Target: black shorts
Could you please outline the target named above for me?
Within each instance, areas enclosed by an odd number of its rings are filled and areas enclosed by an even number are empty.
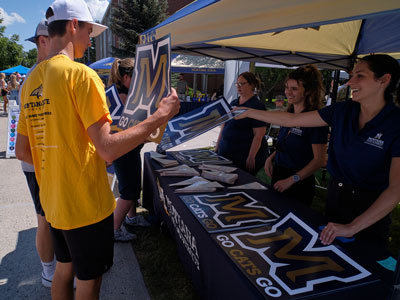
[[[38,215],[45,216],[45,214],[43,210],[40,202],[39,193],[39,187],[34,172],[25,172],[24,170],[24,172],[31,195],[35,208],[36,212]]]
[[[91,280],[97,278],[110,269],[113,264],[114,234],[113,225],[113,213],[110,216],[99,222],[88,226],[70,230],[64,230],[56,229],[50,226],[56,258],[58,262],[67,263],[72,262],[76,276],[79,280]]]
[[[6,96],[8,92],[6,91],[8,90],[1,89],[1,96]]]
[[[143,147],[143,143],[137,147],[114,161],[113,165],[118,181],[118,185],[119,189],[120,197],[125,200],[131,200],[135,201],[140,199],[141,185],[141,168],[142,164],[141,159],[140,152]]]

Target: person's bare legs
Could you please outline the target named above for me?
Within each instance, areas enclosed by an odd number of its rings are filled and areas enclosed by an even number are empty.
[[[52,262],[54,259],[54,251],[51,236],[50,229],[48,224],[44,216],[38,215],[37,216],[38,226],[36,236],[36,246],[38,254],[42,262],[49,263],[47,262]]]
[[[100,291],[102,279],[101,275],[99,278],[91,280],[81,280],[77,279],[76,291],[75,298],[77,300],[98,300],[99,298]]]
[[[122,198],[118,198],[117,201],[116,207],[114,213],[114,230],[116,230],[120,228],[128,212],[130,212],[131,208],[133,207],[132,205],[134,201],[130,200],[126,200]]]
[[[7,112],[7,108],[8,100],[7,96],[3,96],[3,102],[4,100],[3,107],[3,112],[6,113]]]
[[[51,292],[52,300],[73,300],[73,288],[74,270],[72,262],[66,263],[62,263],[57,261],[56,268],[52,283]]]
[[[132,200],[132,205],[127,214],[129,216],[127,217],[133,218],[131,217],[136,217],[137,213],[136,212],[137,204],[137,200],[133,201]]]

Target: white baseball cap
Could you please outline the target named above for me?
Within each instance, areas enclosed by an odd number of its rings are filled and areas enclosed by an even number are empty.
[[[77,19],[79,21],[85,22],[93,24],[93,30],[89,37],[95,37],[99,35],[108,28],[107,26],[94,22],[93,18],[85,1],[81,0],[56,0],[50,7],[52,8],[54,15],[48,18],[48,24],[51,24],[53,21]]]
[[[35,35],[25,40],[31,42],[36,43],[36,38],[39,36],[48,36],[47,21],[45,20],[41,20],[37,26],[36,28]]]

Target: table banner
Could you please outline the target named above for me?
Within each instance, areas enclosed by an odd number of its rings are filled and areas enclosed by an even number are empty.
[[[279,216],[259,201],[256,200],[244,192],[237,192],[235,193],[227,193],[208,195],[189,195],[179,196],[191,212],[205,229],[210,233],[214,233],[262,226],[277,220]]]
[[[297,299],[321,296],[340,290],[358,287],[378,280],[376,276],[372,274],[334,245],[324,246],[318,239],[319,234],[292,213],[289,213],[275,225],[259,227],[240,231],[212,234],[213,239],[220,245],[236,265],[263,295],[268,299],[293,299],[293,296]]]
[[[20,109],[19,111],[19,106],[15,105],[10,105],[9,108],[7,130],[8,128],[6,151],[6,158],[16,157],[15,156],[15,148],[17,136],[17,127],[19,119]]]
[[[171,61],[171,55],[170,34],[148,44],[140,45],[136,45],[136,52],[135,65],[125,107],[118,124],[119,129],[124,130],[138,124],[146,119],[157,110],[160,101],[170,93]],[[161,140],[166,124],[164,124],[151,134],[148,140],[157,143]]]
[[[174,118],[168,122],[167,126],[161,141],[157,147],[157,151],[160,152],[164,151],[182,143],[192,139],[226,122],[234,117],[232,113],[230,113],[231,109],[226,100],[222,97],[213,102]]]
[[[198,166],[202,164],[232,164],[232,162],[224,157],[220,156],[212,150],[200,149],[192,149],[194,150],[174,151],[169,152],[174,158],[182,164],[185,164],[189,166]]]

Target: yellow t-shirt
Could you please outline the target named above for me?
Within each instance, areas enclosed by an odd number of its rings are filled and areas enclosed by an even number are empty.
[[[104,87],[102,81],[94,71],[83,64],[74,62],[64,55],[58,55],[51,58],[40,68],[43,79],[43,107],[43,146],[31,145],[34,151],[40,151],[40,165],[35,165],[35,170],[41,167],[40,176],[40,193],[41,203],[45,212],[47,221],[55,228],[67,230],[94,224],[104,219],[112,213],[115,207],[115,201],[109,186],[106,171],[105,163],[97,153],[95,148],[88,135],[87,128],[95,123],[105,115],[111,121],[106,101]]]
[[[35,166],[39,166],[41,162],[41,151],[34,150],[44,146],[44,135],[43,131],[44,125],[44,111],[43,107],[46,102],[43,97],[43,89],[42,85],[43,75],[43,68],[47,61],[44,61],[39,64],[30,72],[21,89],[20,98],[20,113],[17,131],[18,133],[28,137],[32,150],[32,158]],[[41,168],[37,168],[35,173],[37,180],[40,186]]]

